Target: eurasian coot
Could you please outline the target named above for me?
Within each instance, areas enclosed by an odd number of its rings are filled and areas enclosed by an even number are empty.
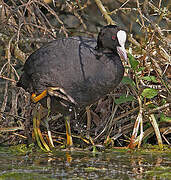
[[[34,102],[40,102],[42,106],[47,107],[47,97],[50,97],[51,101],[51,111],[61,112],[66,117],[68,125],[73,108],[77,109],[79,107],[85,107],[95,102],[113,90],[121,82],[124,72],[124,68],[121,61],[120,56],[127,60],[126,50],[124,46],[126,39],[126,32],[113,25],[107,25],[102,28],[98,35],[97,42],[94,38],[78,37],[62,38],[51,42],[42,47],[29,56],[24,65],[23,72],[17,84],[17,86],[24,88],[28,92],[32,94],[32,98]],[[67,141],[69,145],[72,145],[72,138],[67,134]]]

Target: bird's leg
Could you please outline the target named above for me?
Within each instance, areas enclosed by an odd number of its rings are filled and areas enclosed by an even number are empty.
[[[67,142],[67,146],[69,147],[73,146],[73,143],[71,134],[70,121],[71,116],[69,115],[67,116],[65,116],[65,124],[66,128]]]
[[[45,121],[44,122],[48,132],[48,136],[51,144],[53,148],[54,146],[52,138],[51,133],[51,132],[49,128],[48,120],[50,113],[51,110],[50,105],[51,101],[50,103],[50,97],[47,97],[47,103],[48,113]],[[40,95],[36,96],[37,95],[33,93],[31,97],[31,98],[34,103],[36,103],[48,95],[48,90],[47,89],[43,91]],[[39,129],[40,131],[40,128]]]
[[[57,87],[50,87],[49,89],[48,87],[48,91],[47,89],[49,95],[58,97],[65,100],[70,102],[74,104],[77,104],[74,99],[65,92],[64,89]],[[71,116],[69,115],[67,116],[65,116],[65,121],[66,131],[67,141],[67,145],[68,147],[72,147],[73,145],[72,137],[71,135],[70,120]]]
[[[49,94],[51,96],[55,96],[70,102],[74,104],[77,104],[73,98],[69,95],[67,94],[63,88],[57,87],[49,87],[42,92],[42,93],[37,96],[36,95],[34,92],[31,97],[31,98],[34,103],[36,103],[45,97]]]
[[[74,104],[77,104],[74,99],[65,92],[64,89],[57,87],[49,87],[48,90],[47,89],[49,95],[58,97],[65,100],[70,102]],[[70,120],[71,116],[69,115],[67,116],[65,116],[65,121],[66,131],[67,141],[67,145],[68,147],[72,147],[73,145],[72,137],[71,135]]]
[[[45,149],[43,148],[38,135],[37,124],[37,114],[36,107],[33,111],[33,127],[34,133],[38,146],[43,150]]]
[[[52,139],[51,132],[49,128],[48,120],[50,113],[50,108],[51,110],[50,105],[50,98],[48,95],[47,99],[47,103],[48,113],[46,119],[47,120],[44,120],[45,125],[47,129],[49,139],[52,146],[53,148],[54,146],[53,141]],[[46,96],[47,96],[47,90],[43,91],[39,96],[38,94],[37,98],[35,94],[32,94],[32,98],[33,102],[37,103],[35,102],[37,102]],[[38,132],[40,133],[38,133],[41,140],[44,145],[45,143],[44,147],[45,145],[46,149],[50,149],[46,147],[48,146],[46,145],[40,130],[40,121],[41,117],[40,117],[38,118],[37,119],[37,124],[39,124],[38,127]],[[39,111],[38,109],[38,113],[40,113]]]
[[[48,87],[47,89],[42,92],[42,93],[37,96],[33,93],[31,97],[32,101],[35,103],[36,103],[48,95],[53,96],[55,96],[65,100],[76,105],[77,104],[73,98],[65,92],[65,90],[59,87]],[[70,116],[66,116],[65,119],[66,128],[67,142],[67,146],[73,146],[72,136],[71,135],[70,120]],[[52,146],[54,147],[53,141],[51,135],[51,133],[49,129],[49,125],[47,120],[45,122],[48,132],[49,139],[50,141]],[[49,101],[47,97],[47,104],[48,112],[47,119],[48,117],[50,113],[50,98]]]
[[[36,107],[33,113],[33,126],[34,132],[36,139],[37,142],[39,147],[43,150],[46,151],[50,151],[49,147],[48,146],[44,140],[40,130],[40,126],[41,114],[41,107],[38,107],[38,110],[36,110]],[[42,147],[42,143],[44,145],[45,149]]]
[[[36,103],[42,99],[47,96],[47,89],[45,90],[39,95],[37,97],[35,93],[32,94],[31,99],[34,103]]]

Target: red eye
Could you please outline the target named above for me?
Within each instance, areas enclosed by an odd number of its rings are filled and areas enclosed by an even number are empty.
[[[115,40],[116,36],[115,37],[113,34],[112,39]]]

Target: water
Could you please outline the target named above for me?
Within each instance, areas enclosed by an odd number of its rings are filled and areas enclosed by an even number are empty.
[[[171,179],[171,154],[167,153],[152,152],[150,153],[144,153],[125,151],[123,152],[114,150],[106,152],[100,152],[95,154],[91,152],[87,151],[75,151],[71,152],[61,151],[56,151],[52,153],[31,153],[27,155],[12,153],[8,149],[0,148],[0,180],[30,180],[63,179],[61,180],[70,179],[107,179],[105,180],[114,179],[121,179],[125,180],[130,179],[156,179],[167,180]]]

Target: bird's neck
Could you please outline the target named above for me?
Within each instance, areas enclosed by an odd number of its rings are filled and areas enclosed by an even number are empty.
[[[117,53],[117,51],[106,48],[98,48],[96,45],[95,51],[96,49],[96,54],[95,54],[98,60],[99,58],[100,60],[100,57],[104,56],[104,55],[112,57],[111,56],[119,55]]]
[[[95,49],[98,53],[107,54],[113,54],[117,53],[117,50],[106,48],[96,46]]]

